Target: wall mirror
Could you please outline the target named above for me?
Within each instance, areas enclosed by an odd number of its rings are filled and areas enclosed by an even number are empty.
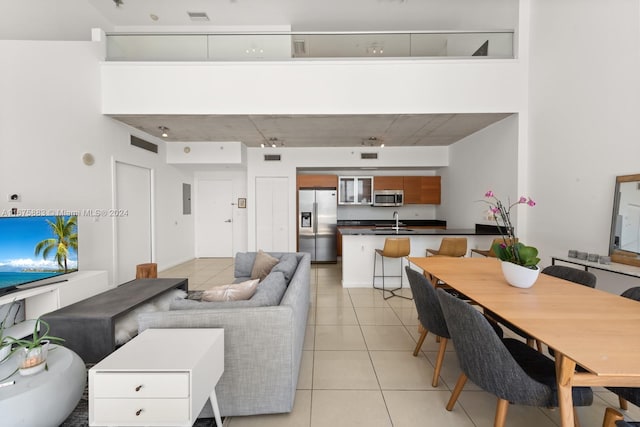
[[[620,257],[627,257],[634,261],[640,259],[640,174],[619,176],[616,179],[611,227],[610,248],[609,252],[615,262],[621,262],[625,263],[624,260],[620,261]],[[631,264],[636,264],[636,262],[631,262]]]

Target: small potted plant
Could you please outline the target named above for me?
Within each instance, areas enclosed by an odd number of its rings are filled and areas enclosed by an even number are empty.
[[[13,350],[18,356],[18,369],[20,374],[24,376],[38,373],[46,368],[46,361],[48,349],[50,343],[62,343],[64,339],[48,335],[50,328],[48,323],[39,318],[35,321],[33,333],[30,338],[18,339],[11,337],[7,337],[8,341],[17,347]]]

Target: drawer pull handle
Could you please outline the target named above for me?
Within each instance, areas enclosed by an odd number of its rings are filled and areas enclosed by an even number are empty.
[[[140,416],[140,415],[143,411],[144,410],[140,409],[136,411],[136,416]]]
[[[138,385],[135,389],[136,393],[137,392],[141,390],[143,386],[142,385]]]

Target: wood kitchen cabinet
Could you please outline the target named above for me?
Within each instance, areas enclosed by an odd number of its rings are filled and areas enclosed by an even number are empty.
[[[404,176],[404,204],[441,204],[441,176]]]
[[[297,175],[297,185],[298,189],[303,188],[332,188],[337,189],[338,183],[338,175]]]
[[[379,190],[403,190],[404,186],[404,176],[375,176],[373,184],[374,186],[374,191]]]

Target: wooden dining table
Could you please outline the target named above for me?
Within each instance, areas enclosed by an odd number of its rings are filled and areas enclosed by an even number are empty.
[[[479,305],[494,312],[523,331],[555,350],[556,375],[558,384],[558,396],[562,426],[574,427],[574,419],[571,386],[625,386],[640,387],[640,302],[541,273],[534,285],[526,289],[514,287],[507,283],[501,272],[500,260],[493,258],[457,258],[433,256],[429,257],[408,257],[411,263],[463,294]],[[584,368],[589,372],[575,372],[576,364]]]

